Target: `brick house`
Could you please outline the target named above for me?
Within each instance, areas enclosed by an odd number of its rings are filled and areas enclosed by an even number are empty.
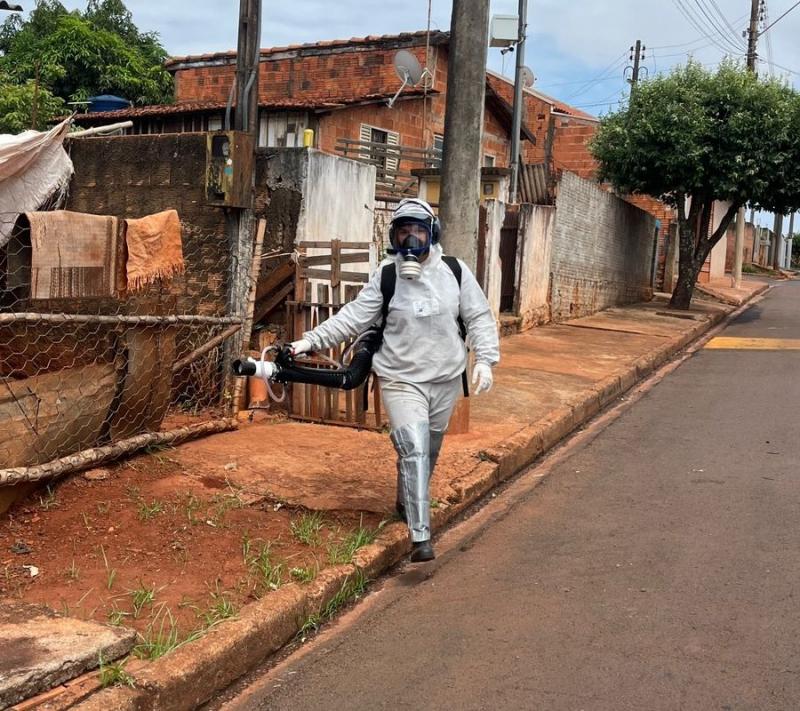
[[[259,143],[260,147],[301,146],[305,128],[314,129],[314,145],[323,151],[374,160],[378,168],[379,186],[402,180],[404,190],[413,191],[415,182],[409,171],[436,165],[443,143],[449,33],[423,31],[262,49],[259,82]],[[236,51],[170,58],[165,65],[175,78],[175,104],[141,107],[119,111],[79,115],[75,121],[85,127],[130,119],[135,124],[129,133],[163,133],[220,130],[226,123],[227,104],[235,75]],[[598,118],[532,88],[525,89],[521,152],[524,163],[545,164],[553,180],[564,169],[586,179],[596,179],[597,165],[586,146],[599,126]],[[514,81],[488,70],[482,146],[484,166],[507,167],[509,162]],[[424,87],[405,88],[392,108],[386,104],[401,86],[393,65],[393,56],[400,48],[412,52],[431,75]],[[636,195],[625,198],[660,220],[658,281],[660,285],[674,210],[652,197]],[[358,142],[412,149],[400,161],[376,149],[366,148]]]
[[[419,32],[262,49],[259,82],[259,146],[301,146],[305,128],[314,129],[314,146],[325,151],[343,153],[346,146],[341,139],[440,151],[443,143],[447,65],[448,32]],[[219,130],[225,125],[227,103],[235,75],[236,53],[232,51],[205,55],[170,58],[165,65],[175,78],[175,104],[143,107],[77,116],[76,122],[86,127],[131,119],[135,123],[129,134]],[[483,142],[484,165],[501,167],[509,164],[512,104],[487,84]],[[393,65],[393,56],[400,48],[412,52],[431,73],[425,87],[404,89],[393,108],[386,104],[401,86]],[[525,124],[522,129],[523,142],[533,144],[537,139]],[[433,159],[419,155],[416,167],[423,167]],[[380,168],[398,169],[389,158]]]

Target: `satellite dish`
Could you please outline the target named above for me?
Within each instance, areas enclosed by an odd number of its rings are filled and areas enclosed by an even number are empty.
[[[388,107],[392,108],[403,89],[408,85],[416,86],[425,75],[429,75],[426,68],[424,71],[416,56],[407,50],[399,50],[394,57],[393,63],[398,76],[402,80],[402,84],[392,99],[388,100]]]
[[[421,64],[415,55],[409,51],[403,49],[395,53],[394,60],[394,66],[398,76],[404,83],[414,85],[418,84],[422,77],[423,71]]]
[[[520,79],[524,88],[531,88],[535,81],[535,77],[531,69],[524,65],[521,69]]]

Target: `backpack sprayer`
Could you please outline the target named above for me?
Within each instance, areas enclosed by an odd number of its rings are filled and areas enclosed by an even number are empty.
[[[330,368],[309,367],[297,364],[289,346],[269,346],[262,351],[260,361],[252,358],[234,360],[232,365],[233,373],[238,376],[253,376],[260,377],[265,381],[271,398],[278,403],[285,399],[285,391],[279,399],[272,390],[271,383],[278,382],[284,385],[293,382],[349,390],[357,388],[367,380],[372,368],[372,359],[382,343],[382,327],[373,327],[362,333],[344,353],[341,363],[324,356],[321,357],[334,367]],[[274,360],[267,360],[267,354],[275,352]]]

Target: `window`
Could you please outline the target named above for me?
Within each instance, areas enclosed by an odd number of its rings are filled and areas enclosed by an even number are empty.
[[[484,157],[484,167],[494,167],[495,165],[495,155],[485,154]]]
[[[434,168],[440,167],[442,162],[444,142],[444,136],[439,134],[434,134],[433,146],[432,147],[435,152],[434,156],[428,161],[427,167]]]
[[[208,131],[221,131],[223,127],[223,118],[220,116],[210,116],[208,119]]]
[[[376,166],[378,183],[394,183],[399,165],[399,159],[396,152],[388,152],[386,148],[399,146],[399,133],[361,124],[360,139],[363,143],[384,145],[367,145],[368,151],[362,151],[362,156],[367,157]]]
[[[308,126],[308,114],[295,112],[263,112],[260,118],[258,147],[303,147],[303,132]]]

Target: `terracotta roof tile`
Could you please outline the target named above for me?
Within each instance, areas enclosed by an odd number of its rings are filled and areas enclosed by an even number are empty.
[[[392,35],[371,35],[364,37],[355,37],[348,39],[325,40],[312,43],[307,43],[265,48],[260,49],[262,57],[277,53],[317,48],[327,48],[411,39],[418,39],[423,40],[427,34],[426,30],[407,32]],[[234,49],[221,52],[171,57],[166,60],[165,65],[168,69],[176,65],[184,63],[234,59],[237,55]],[[449,33],[436,30],[431,30],[431,42],[435,44],[447,41]]]
[[[183,102],[171,104],[143,106],[113,111],[78,114],[74,117],[76,123],[81,124],[112,119],[125,120],[135,118],[164,116],[225,110],[227,102],[209,101]],[[376,102],[391,98],[395,93],[368,93],[359,95],[342,97],[332,96],[312,99],[288,98],[260,102],[260,108],[269,109],[308,109],[315,110],[334,109],[352,104]],[[424,91],[420,89],[412,89],[402,92],[400,99],[422,96]],[[436,90],[428,90],[429,95],[439,94]]]

